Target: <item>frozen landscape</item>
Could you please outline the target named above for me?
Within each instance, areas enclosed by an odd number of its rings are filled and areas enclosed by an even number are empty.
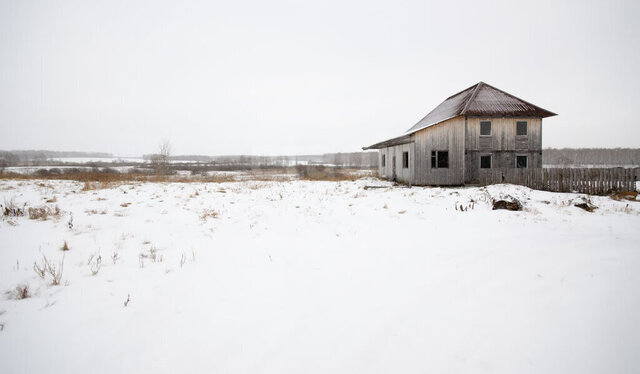
[[[510,185],[458,188],[402,188],[370,177],[354,181],[247,181],[223,183],[126,183],[97,189],[79,182],[46,180],[0,180],[0,203],[25,211],[23,216],[4,215],[0,223],[0,371],[7,373],[155,373],[196,372],[219,373],[381,373],[456,372],[521,373],[631,373],[640,371],[640,291],[640,203],[603,197],[537,191]],[[522,201],[523,211],[492,210],[491,200],[511,196]],[[587,199],[598,208],[592,213],[573,206]],[[51,272],[44,269],[46,256]]]

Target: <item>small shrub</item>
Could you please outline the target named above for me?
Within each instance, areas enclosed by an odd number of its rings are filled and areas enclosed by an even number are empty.
[[[68,251],[69,249],[69,247],[67,241],[64,241],[64,243],[62,247],[61,248],[62,251]]]
[[[28,284],[24,283],[26,284],[21,284],[17,286],[16,286],[14,290],[7,291],[6,294],[10,299],[20,300],[25,299],[31,297],[31,292]]]
[[[4,203],[2,211],[3,211],[3,215],[9,217],[17,217],[24,216],[25,214],[25,206],[21,207],[16,204],[14,199],[12,198],[11,200],[7,201]]]
[[[63,255],[62,259],[58,266],[56,266],[47,259],[43,254],[42,263],[34,262],[33,268],[35,272],[41,279],[45,279],[46,275],[49,275],[51,278],[51,285],[59,285],[62,278],[64,263],[65,256]]]
[[[28,208],[29,218],[33,220],[46,220],[51,217],[55,217],[55,218],[59,217],[61,211],[57,205],[53,207],[46,206],[36,207],[32,207]]]
[[[200,216],[200,220],[205,221],[210,218],[216,218],[220,215],[219,214],[216,210],[212,209],[205,209]]]

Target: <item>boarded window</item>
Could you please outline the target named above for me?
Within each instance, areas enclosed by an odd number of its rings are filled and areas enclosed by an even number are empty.
[[[384,167],[386,166],[386,156],[384,153],[382,156],[381,162],[381,166]]]
[[[409,168],[409,153],[407,152],[403,152],[403,168]]]
[[[519,136],[526,136],[527,134],[527,122],[525,121],[518,121],[516,125],[517,125],[516,131],[516,135]]]
[[[492,167],[492,159],[490,155],[486,155],[484,156],[480,156],[480,168],[484,168],[483,169]]]
[[[519,168],[527,168],[527,156],[516,156],[516,167]]]
[[[480,135],[483,136],[490,136],[491,134],[491,122],[489,121],[481,121],[480,124]]]
[[[448,151],[432,151],[431,154],[431,167],[434,168],[447,168],[449,167],[448,156]]]

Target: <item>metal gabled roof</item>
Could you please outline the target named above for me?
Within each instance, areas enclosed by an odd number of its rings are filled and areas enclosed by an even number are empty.
[[[470,116],[495,117],[495,116],[508,117],[538,117],[543,118],[556,115],[556,114],[527,102],[517,97],[498,89],[483,82],[479,83],[449,97],[429,113],[422,119],[407,131],[409,134],[423,129],[461,115]]]

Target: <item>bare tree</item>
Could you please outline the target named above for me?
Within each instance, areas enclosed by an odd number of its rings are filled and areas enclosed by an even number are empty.
[[[161,162],[166,163],[169,161],[170,155],[171,157],[172,146],[169,140],[163,140],[159,145],[158,151],[159,159]]]
[[[168,165],[172,150],[172,146],[169,140],[163,140],[158,146],[158,153],[154,154],[151,159],[154,166],[157,172],[166,172],[168,168]]]

